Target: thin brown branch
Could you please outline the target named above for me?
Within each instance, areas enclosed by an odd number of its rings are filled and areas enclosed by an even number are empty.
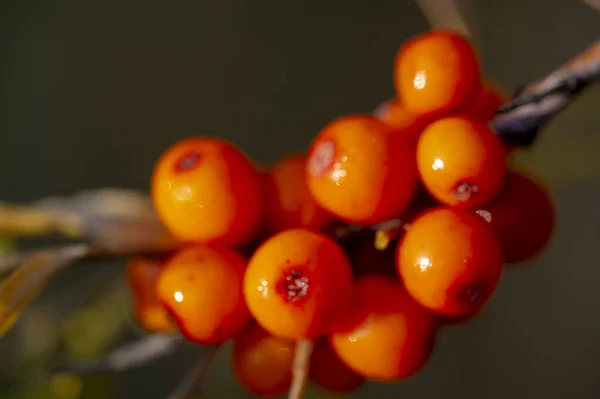
[[[589,6],[599,12],[600,12],[600,0],[583,0],[583,3]]]
[[[38,236],[54,234],[59,234],[71,237],[81,237],[84,232],[84,221],[77,215],[71,212],[63,211],[55,211],[44,209],[38,207],[8,204],[0,204],[0,236]]]
[[[301,340],[296,343],[295,353],[292,370],[292,380],[288,396],[288,399],[302,399],[306,384],[308,379],[310,360],[313,348],[313,342],[309,340]]]
[[[118,372],[143,366],[172,353],[178,348],[183,341],[182,336],[175,335],[150,334],[136,341],[128,343],[103,356],[83,362],[65,366],[61,366],[54,369],[54,373],[68,373],[80,375],[80,376],[107,372]]]
[[[214,346],[210,348],[208,353],[200,358],[179,383],[175,389],[166,399],[196,399],[201,396],[206,383],[208,372],[218,352],[219,346]]]
[[[463,34],[467,36],[471,36],[471,32],[461,14],[455,0],[416,0],[417,3],[431,27],[435,29],[450,29]]]
[[[491,126],[508,144],[520,146],[528,146],[533,143],[539,130],[543,127],[555,116],[570,104],[582,91],[599,78],[600,74],[600,40],[598,40],[580,54],[545,77],[525,87],[521,94],[498,110],[497,115],[491,122]]]
[[[154,247],[167,249],[179,244],[166,230],[155,213],[150,199],[147,194],[137,192],[132,190],[105,188],[91,191],[85,191],[69,197],[54,197],[41,200],[29,205],[0,204],[0,236],[38,236],[56,234],[63,235],[71,238],[86,239],[103,248],[115,248],[120,254],[127,248],[134,250],[152,241]]]

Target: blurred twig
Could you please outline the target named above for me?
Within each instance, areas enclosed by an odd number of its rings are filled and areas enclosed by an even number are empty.
[[[52,251],[41,251],[31,256],[0,285],[0,337],[10,330],[19,317],[21,312],[37,295],[49,278],[62,268],[88,255],[93,249],[87,244],[74,244]]]
[[[589,6],[593,8],[597,11],[600,12],[600,0],[583,0],[584,3]]]
[[[206,382],[207,374],[218,352],[219,346],[212,346],[206,355],[201,357],[193,366],[179,383],[173,392],[169,395],[167,399],[195,399],[200,397],[205,386]]]
[[[292,380],[288,395],[288,399],[302,399],[309,373],[310,360],[313,348],[313,342],[309,340],[301,340],[296,343],[296,347],[292,369]]]
[[[454,30],[468,36],[471,36],[471,32],[466,23],[459,10],[455,0],[416,0],[417,3],[431,27],[435,29],[442,29],[442,28]]]
[[[501,135],[504,141],[510,145],[525,146],[531,145],[536,138],[538,131],[543,127],[556,115],[573,101],[579,93],[600,77],[600,39],[584,51],[565,64],[548,75],[544,78],[526,86],[524,90],[514,99],[500,108],[491,123],[492,128]]]
[[[70,373],[80,375],[84,375],[108,372],[117,372],[142,366],[174,352],[183,341],[182,337],[178,335],[172,335],[150,334],[136,341],[128,343],[103,356],[87,361],[71,365],[61,366],[54,369],[54,373]]]

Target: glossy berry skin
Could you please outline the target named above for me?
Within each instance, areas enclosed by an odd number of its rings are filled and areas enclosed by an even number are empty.
[[[351,311],[336,333],[331,335],[330,342],[337,355],[354,371],[369,379],[377,381],[395,381],[412,376],[422,368],[430,356],[435,340],[438,323],[434,316],[416,303],[403,288],[396,279],[377,275],[366,275],[359,278],[356,283],[354,303]]]
[[[505,103],[508,102],[509,98],[507,94],[503,91],[493,82],[485,80],[480,91],[465,105],[464,112],[475,119],[479,119],[486,122],[490,120],[495,116],[495,112]]]
[[[470,42],[459,34],[445,30],[434,30],[407,41],[400,49],[397,55],[394,75],[396,92],[400,101],[411,114],[418,116],[436,116],[457,110],[463,106],[473,96],[477,93],[481,85],[481,78],[477,56]]]
[[[265,207],[264,214],[266,230],[274,233],[287,229],[304,227],[316,230],[321,230],[332,220],[332,216],[317,204],[313,198],[308,188],[306,178],[306,154],[293,154],[278,161],[264,177],[265,195]]]
[[[244,277],[244,295],[250,311],[258,323],[272,335],[291,340],[313,339],[327,333],[338,316],[344,313],[351,299],[352,281],[351,267],[345,253],[335,241],[325,235],[305,229],[290,229],[274,235],[260,246],[251,258]]]
[[[182,334],[193,342],[203,344],[219,344],[235,336],[244,328],[250,317],[242,293],[243,274],[247,263],[246,259],[236,251],[224,247],[200,245],[195,245],[180,250],[164,266],[157,283],[157,293],[163,304],[177,321]]]
[[[394,130],[394,134],[405,136],[410,142],[416,142],[427,122],[423,118],[419,118],[412,114],[396,99],[390,99],[378,107],[374,112],[375,117],[384,122]]]
[[[414,149],[408,141],[392,134],[390,128],[384,123],[366,115],[354,115],[340,118],[327,125],[318,135],[313,142],[308,154],[307,171],[308,186],[315,200],[324,208],[339,218],[355,224],[370,224],[384,221],[394,217],[408,206],[416,190],[418,178],[415,166]]]
[[[149,331],[163,333],[176,331],[177,327],[171,319],[168,312],[163,306],[156,294],[156,283],[162,267],[160,260],[151,258],[141,257],[135,257],[130,260],[127,266],[127,279],[131,289],[133,305],[134,316],[136,320],[141,326]]]
[[[251,393],[258,396],[269,396],[280,395],[288,391],[291,381],[291,371],[293,362],[295,342],[274,337],[255,324],[252,324],[236,337],[233,344],[232,361],[233,372],[241,386]]]
[[[502,188],[506,171],[506,150],[497,135],[493,133],[485,123],[462,116],[454,116],[438,120],[427,127],[422,134],[417,145],[417,164],[423,185],[436,200],[449,205],[467,207],[486,203],[494,198]]]
[[[505,262],[512,263],[530,260],[540,253],[547,245],[553,234],[555,222],[555,212],[553,203],[549,194],[539,182],[524,174],[509,170],[503,190],[494,201],[475,209],[476,213],[489,223],[497,235],[502,245]]]
[[[237,245],[242,243],[252,235],[258,226],[262,215],[262,189],[259,175],[252,164],[240,150],[228,142],[216,138],[198,137],[180,141],[162,154],[157,163],[153,173],[151,190],[153,203],[158,214],[164,224],[174,236],[185,242],[212,243],[230,245]]]
[[[501,276],[503,260],[500,244],[494,232],[486,222],[469,211],[455,208],[439,207],[426,212],[414,220],[398,245],[397,258],[398,272],[406,288],[413,298],[423,306],[440,315],[450,317],[459,317],[475,313],[485,304],[494,291]]]
[[[353,392],[362,386],[365,380],[362,376],[352,370],[343,362],[332,348],[327,339],[319,339],[314,345],[309,368],[309,375],[312,381],[327,391],[340,394]]]

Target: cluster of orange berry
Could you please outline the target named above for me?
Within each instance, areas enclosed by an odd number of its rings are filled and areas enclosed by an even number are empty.
[[[345,392],[355,389],[365,380],[394,381],[414,375],[429,359],[440,326],[474,316],[492,295],[501,277],[503,265],[526,260],[539,253],[550,239],[554,223],[554,208],[546,191],[535,181],[506,167],[508,149],[487,124],[505,98],[482,78],[478,58],[467,39],[451,31],[435,30],[402,44],[394,66],[397,97],[378,109],[375,115],[348,115],[330,122],[315,138],[308,153],[289,155],[265,172],[232,144],[215,138],[201,137],[183,140],[166,151],[157,162],[152,179],[152,199],[159,217],[172,234],[186,244],[181,250],[162,259],[133,259],[129,268],[139,322],[150,331],[179,331],[192,342],[217,345],[234,339],[233,368],[241,383],[254,394],[277,394],[289,388],[295,340],[316,340],[309,373],[314,382],[332,391]],[[372,226],[400,218],[404,227],[396,244],[380,251],[374,247]],[[338,233],[340,225],[364,227],[342,238]]]

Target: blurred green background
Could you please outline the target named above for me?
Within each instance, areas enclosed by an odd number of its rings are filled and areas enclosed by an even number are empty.
[[[347,113],[368,112],[393,94],[391,74],[395,52],[403,41],[429,27],[413,1],[199,1],[3,0],[0,6],[0,200],[21,202],[98,187],[113,186],[147,190],[154,161],[167,146],[186,136],[205,133],[233,140],[259,162],[268,163],[288,152],[307,148],[313,136],[331,119]],[[534,148],[519,155],[517,162],[544,177],[553,193],[559,210],[558,231],[548,251],[537,261],[508,272],[486,311],[471,323],[444,330],[434,357],[419,375],[399,384],[368,384],[356,394],[356,398],[379,397],[474,399],[566,398],[583,399],[600,397],[598,367],[600,360],[600,270],[598,263],[600,179],[600,90],[595,86],[550,125]],[[59,275],[11,333],[0,342],[0,398],[52,399],[44,393],[44,369],[52,360],[91,356],[137,336],[129,317],[127,294],[122,287],[123,262],[89,262]],[[486,74],[509,91],[551,70],[600,37],[600,14],[576,0],[466,0],[458,2],[473,30]],[[194,348],[135,371],[86,379],[81,398],[164,398],[202,348]],[[205,395],[210,398],[245,397],[229,374],[227,349],[219,355]]]

